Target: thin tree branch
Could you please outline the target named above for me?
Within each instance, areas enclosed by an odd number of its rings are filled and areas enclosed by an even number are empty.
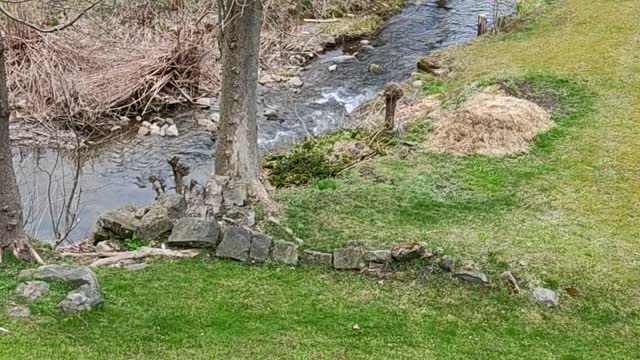
[[[53,33],[58,32],[67,28],[73,25],[86,13],[105,0],[98,0],[86,8],[82,11],[73,19],[69,22],[60,26],[48,29],[44,29],[37,26],[19,18],[13,15],[1,6],[0,7],[0,13],[3,14],[10,19],[18,23],[26,26],[41,33]]]

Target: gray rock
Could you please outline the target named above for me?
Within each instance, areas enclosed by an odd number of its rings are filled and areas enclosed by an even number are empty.
[[[453,276],[459,278],[468,282],[486,284],[489,282],[485,274],[479,271],[475,270],[467,270],[463,269],[456,272]]]
[[[11,333],[10,331],[4,328],[0,327],[0,335],[10,335]]]
[[[337,70],[337,66],[336,64],[332,64],[334,65],[330,65],[328,68],[328,71],[331,72],[335,72]]]
[[[138,238],[145,240],[150,241],[159,239],[172,230],[175,222],[185,214],[187,205],[184,196],[177,194],[162,194],[140,221],[140,225],[138,231]]]
[[[336,270],[359,270],[365,267],[364,258],[364,252],[362,248],[356,247],[349,248],[334,249],[333,263]]]
[[[391,250],[393,258],[398,261],[408,261],[419,258],[426,254],[426,250],[421,244],[415,243],[409,243],[405,244],[402,244],[395,247]]]
[[[272,254],[272,260],[286,264],[296,266],[298,262],[298,258],[297,245],[293,243],[279,240],[274,242],[274,246]]]
[[[151,130],[149,128],[142,126],[141,126],[138,131],[138,135],[142,136],[146,136],[150,134]]]
[[[215,219],[193,218],[182,218],[176,223],[166,244],[171,247],[207,248],[214,248],[218,243],[221,230],[219,225]]]
[[[215,123],[213,124],[218,124],[220,121],[220,113],[216,112],[214,112],[209,115],[209,119],[213,122]]]
[[[315,265],[319,265],[328,267],[332,266],[333,259],[333,255],[328,253],[319,252],[310,250],[305,250],[302,256],[305,263]]]
[[[351,55],[342,55],[329,59],[333,62],[337,64],[344,63],[355,59],[355,56]]]
[[[117,239],[130,239],[140,226],[140,222],[136,217],[137,208],[133,207],[124,208],[108,212],[100,216],[97,221],[97,228],[99,229],[98,233],[105,232]]]
[[[18,276],[18,280],[27,280],[58,281],[64,282],[77,287],[87,285],[95,289],[99,289],[100,288],[98,280],[94,272],[90,269],[86,267],[77,267],[65,264],[61,265],[47,265],[34,269],[27,269],[20,272]]]
[[[229,258],[241,261],[248,261],[251,243],[253,235],[250,231],[242,227],[228,227],[224,232],[222,240],[216,249],[216,257]]]
[[[273,82],[274,81],[273,77],[269,74],[265,74],[259,78],[258,83],[261,85],[265,85]]]
[[[17,286],[15,291],[18,295],[23,297],[29,301],[34,301],[43,296],[47,294],[49,290],[49,284],[45,282],[41,281],[31,281],[26,283],[22,283]]]
[[[268,259],[271,246],[272,242],[271,238],[265,235],[257,234],[252,237],[250,251],[250,256],[251,260],[258,262],[264,262]]]
[[[373,251],[367,251],[365,254],[365,261],[369,262],[380,263],[386,263],[391,261],[392,259],[391,251],[389,250],[375,250]]]
[[[87,285],[84,285],[79,288],[68,293],[67,296],[58,306],[65,314],[74,314],[85,311],[91,310],[102,304],[102,297],[100,291]]]
[[[301,77],[292,77],[292,78],[288,80],[287,84],[292,87],[302,87],[303,85],[303,81],[299,78]]]
[[[365,39],[363,40],[362,41],[361,39],[360,44],[365,45],[369,45],[370,43],[370,41]]]
[[[107,253],[115,251],[113,250],[115,249],[111,246],[111,242],[109,241],[101,241],[96,244],[96,252],[103,253]]]
[[[268,118],[277,118],[277,110],[274,108],[269,107],[264,110],[263,115]]]
[[[533,289],[532,296],[536,303],[552,308],[558,307],[559,303],[559,295],[554,291],[550,289],[544,288],[538,288]]]
[[[422,88],[424,84],[423,81],[419,80],[417,80],[412,83],[412,87],[418,89]]]
[[[137,271],[142,270],[148,267],[148,264],[146,263],[136,263],[132,264],[125,266],[125,269],[131,271]]]
[[[440,261],[439,265],[442,270],[446,272],[453,272],[455,268],[455,263],[453,258],[447,255],[444,255],[440,260]]]
[[[216,99],[208,97],[204,97],[202,98],[198,98],[195,103],[204,107],[208,107],[214,104]]]
[[[155,124],[153,124],[150,129],[150,135],[159,136],[161,136],[162,132],[160,127]]]
[[[160,136],[164,137],[165,135],[166,137],[166,132],[169,127],[169,126],[170,125],[166,124],[162,126],[160,130]]]
[[[27,306],[23,305],[16,304],[12,304],[7,307],[6,311],[8,316],[14,318],[26,318],[30,316],[31,315],[31,311],[30,310]]]
[[[371,73],[376,74],[380,74],[383,70],[382,66],[378,64],[373,63],[369,65],[368,71]]]
[[[166,136],[177,137],[179,134],[179,132],[176,125],[174,124],[175,125],[170,125],[165,131]]]

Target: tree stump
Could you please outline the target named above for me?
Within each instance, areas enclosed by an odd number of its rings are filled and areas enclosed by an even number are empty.
[[[394,83],[390,83],[385,86],[384,94],[385,100],[385,128],[389,131],[393,131],[395,124],[395,116],[397,101],[403,96],[403,92],[399,85]]]
[[[482,14],[478,16],[478,20],[477,35],[480,36],[481,36],[487,33],[488,30],[487,25],[487,16]]]

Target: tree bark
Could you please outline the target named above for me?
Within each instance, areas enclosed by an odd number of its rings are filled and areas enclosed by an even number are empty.
[[[403,92],[399,85],[394,83],[390,83],[385,86],[384,94],[385,100],[385,127],[387,131],[393,131],[395,126],[395,114],[397,105],[397,101],[403,96]]]
[[[231,205],[243,206],[248,198],[263,198],[267,194],[260,180],[260,165],[257,141],[257,88],[260,36],[263,18],[263,7],[260,0],[247,0],[243,2],[236,0],[219,0],[221,25],[220,39],[223,68],[220,102],[221,119],[217,139],[214,178],[209,181],[218,181],[222,191],[222,201]]]
[[[0,259],[3,252],[10,251],[17,257],[26,260],[42,263],[40,258],[30,245],[23,226],[23,217],[19,192],[14,171],[10,141],[9,128],[10,111],[9,106],[6,67],[5,63],[6,57],[4,39],[0,36],[0,188],[2,192],[0,196]]]

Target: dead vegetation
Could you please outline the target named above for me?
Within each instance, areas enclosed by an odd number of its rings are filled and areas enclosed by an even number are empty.
[[[463,104],[460,109],[447,112],[435,117],[432,126],[432,131],[426,143],[427,149],[439,153],[462,154],[478,154],[494,156],[500,156],[527,152],[535,136],[554,126],[549,113],[534,103],[527,100],[501,95],[495,95],[484,93],[479,93]]]
[[[7,19],[3,23],[9,49],[8,56],[9,81],[14,125],[26,129],[37,127],[40,131],[71,130],[83,138],[101,138],[109,134],[114,125],[126,125],[126,120],[156,110],[166,103],[189,103],[200,97],[217,95],[220,87],[220,56],[218,46],[217,10],[213,2],[201,0],[134,0],[104,2],[83,16],[77,23],[61,32],[44,33]],[[265,21],[261,49],[261,68],[266,69],[290,65],[300,65],[316,55],[295,34],[300,19],[294,17],[301,5],[297,0],[270,0],[265,5]],[[87,5],[82,0],[12,2],[2,5],[19,18],[42,27],[53,26],[73,17]],[[357,0],[341,0],[342,3],[357,3]]]

